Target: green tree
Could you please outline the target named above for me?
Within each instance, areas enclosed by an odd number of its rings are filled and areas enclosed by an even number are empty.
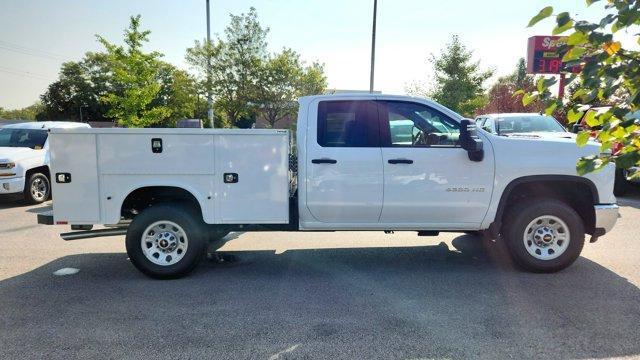
[[[171,115],[163,121],[164,126],[174,127],[177,120],[187,118],[200,118],[196,112],[198,99],[198,88],[196,79],[185,71],[181,70],[170,64],[161,61],[158,73],[158,81],[160,84],[160,90],[150,105],[154,107],[162,106],[167,108],[171,111]],[[206,117],[206,112],[200,116]]]
[[[488,103],[477,110],[477,114],[519,112],[532,111],[543,111],[544,105],[541,101],[536,101],[527,108],[522,104],[522,94],[518,93],[518,89],[534,90],[535,85],[533,76],[527,74],[525,59],[520,58],[514,72],[506,76],[500,77],[490,88],[487,95]]]
[[[38,120],[65,120],[80,121],[80,112],[82,108],[82,121],[104,121],[108,120],[105,116],[107,105],[100,102],[100,98],[114,90],[111,80],[111,74],[106,54],[88,52],[80,62],[69,62],[63,63],[58,80],[49,85],[45,93],[41,95],[42,110],[38,115]]]
[[[305,67],[298,54],[290,49],[284,49],[282,52],[269,57],[263,62],[258,73],[258,80],[256,93],[253,101],[257,106],[260,113],[271,128],[275,127],[276,122],[287,116],[295,116],[298,108],[296,101],[298,97],[308,95],[322,93],[326,88],[326,79],[321,65],[315,63]]]
[[[629,168],[640,165],[640,75],[640,52],[623,47],[622,43],[615,38],[617,32],[625,32],[633,37],[636,42],[640,43],[640,35],[636,30],[640,22],[640,0],[611,0],[604,2],[597,0],[586,0],[587,7],[599,2],[603,6],[601,18],[595,22],[577,19],[566,12],[555,13],[555,27],[551,30],[553,34],[565,34],[565,44],[560,51],[564,54],[562,60],[569,66],[578,65],[581,69],[579,73],[569,76],[565,82],[574,89],[571,95],[571,101],[555,97],[550,90],[556,79],[538,79],[536,91],[526,92],[522,100],[540,99],[547,104],[547,113],[557,108],[565,110],[569,121],[574,122],[580,119],[586,113],[585,121],[591,127],[601,128],[596,137],[601,144],[601,154],[578,159],[577,170],[580,175],[600,169],[607,164],[613,162],[620,168]],[[528,22],[530,27],[554,14],[553,8],[549,6],[544,8]],[[581,146],[587,143],[591,132],[583,131],[577,135],[577,143]],[[612,107],[599,111],[586,112],[589,108],[603,103],[609,103]]]
[[[322,94],[326,91],[328,83],[327,82],[327,78],[324,72],[324,65],[318,62],[314,62],[310,65],[305,67],[299,80],[297,91],[299,96],[304,96]]]
[[[23,108],[11,110],[7,110],[0,107],[0,119],[21,120],[35,120],[38,113],[42,111],[42,105],[39,101],[29,106]]]
[[[126,47],[115,45],[99,35],[97,37],[100,43],[105,47],[110,68],[112,72],[112,80],[116,90],[101,97],[101,101],[108,105],[107,117],[115,119],[121,126],[130,127],[146,127],[161,124],[171,115],[171,110],[165,105],[153,105],[154,100],[161,90],[161,84],[157,81],[161,54],[157,52],[145,53],[142,48],[144,43],[148,41],[149,30],[140,31],[140,15],[130,18],[130,26],[124,31]]]
[[[252,7],[247,14],[235,15],[230,15],[230,23],[225,30],[225,40],[217,39],[209,43],[196,41],[193,47],[187,49],[186,61],[197,70],[205,88],[215,94],[217,108],[221,111],[232,126],[238,126],[240,121],[245,125],[247,119],[255,118],[255,104],[251,102],[255,96],[262,62],[267,58],[267,46],[266,37],[269,29],[261,26],[257,18],[257,11]]]
[[[472,52],[468,50],[465,45],[461,43],[457,35],[453,35],[451,41],[439,56],[431,55],[430,61],[433,66],[435,74],[435,86],[428,91],[418,87],[408,90],[411,94],[430,97],[447,107],[466,116],[472,116],[476,110],[484,105],[487,100],[484,94],[483,83],[494,74],[492,70],[481,70],[478,62],[472,62]]]

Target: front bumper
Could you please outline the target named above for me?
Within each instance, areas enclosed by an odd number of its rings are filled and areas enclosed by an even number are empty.
[[[595,214],[595,227],[594,236],[601,236],[608,232],[612,229],[616,222],[619,216],[619,209],[618,205],[614,204],[602,204],[594,206]]]
[[[6,178],[0,177],[0,194],[9,194],[20,193],[24,191],[25,178],[23,177]]]

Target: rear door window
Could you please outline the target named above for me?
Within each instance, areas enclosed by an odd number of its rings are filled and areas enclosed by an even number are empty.
[[[379,133],[376,104],[372,101],[360,100],[354,100],[352,101],[323,101],[319,103],[317,124],[318,144],[323,147],[379,147]]]

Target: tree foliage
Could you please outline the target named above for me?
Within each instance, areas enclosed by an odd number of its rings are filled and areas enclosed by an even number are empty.
[[[111,81],[111,73],[106,54],[88,52],[82,60],[77,62],[67,62],[62,65],[58,80],[48,86],[47,91],[40,97],[44,108],[38,115],[38,120],[69,120],[80,121],[80,112],[82,107],[82,121],[102,121],[109,120],[104,116],[108,110],[108,106],[99,100],[107,94],[114,91]]]
[[[17,120],[36,120],[36,116],[42,111],[42,105],[39,101],[29,106],[19,109],[7,110],[0,107],[0,119]]]
[[[197,83],[195,78],[184,70],[179,69],[172,65],[164,62],[159,62],[158,75],[157,81],[160,85],[160,89],[151,103],[151,107],[163,107],[170,110],[170,116],[164,119],[161,125],[168,127],[175,127],[177,120],[188,118],[206,118],[206,110],[198,112],[198,100],[199,96]]]
[[[534,79],[532,75],[527,74],[526,65],[524,58],[520,58],[518,62],[517,66],[513,73],[507,76],[501,77],[489,88],[487,99],[488,103],[477,111],[478,114],[497,113],[523,112],[532,111],[538,112],[544,110],[544,104],[539,101],[535,101],[527,107],[524,106],[522,100],[524,94],[518,93],[518,89],[525,89],[532,92],[535,88]]]
[[[418,87],[409,90],[413,95],[428,96],[447,107],[466,116],[472,116],[477,109],[485,105],[486,101],[483,86],[484,82],[493,75],[493,71],[480,69],[479,62],[472,61],[472,54],[460,40],[457,35],[453,35],[451,41],[438,57],[432,54],[429,60],[433,66],[435,74],[435,86],[428,91]]]
[[[105,53],[96,53],[88,52],[83,59],[77,62],[68,62],[63,64],[60,71],[59,79],[48,86],[46,91],[41,97],[42,105],[37,114],[37,120],[98,121],[111,121],[106,115],[109,111],[110,105],[100,100],[108,94],[123,94],[123,87],[113,79],[113,73]],[[152,107],[161,106],[168,107],[171,111],[171,115],[155,123],[155,126],[174,126],[176,121],[181,118],[206,117],[206,110],[203,103],[198,109],[198,87],[194,77],[170,64],[158,60],[158,68],[156,81],[160,86],[160,90],[151,103]],[[80,108],[82,108],[82,119],[80,119]]]
[[[124,41],[126,46],[120,46],[110,42],[101,36],[97,36],[98,40],[105,48],[107,55],[107,60],[112,73],[112,79],[116,92],[109,92],[99,99],[110,107],[105,116],[115,119],[119,125],[127,127],[147,127],[161,123],[171,115],[171,109],[163,105],[153,105],[153,101],[161,91],[161,84],[157,81],[161,54],[157,52],[144,53],[143,46],[148,40],[149,30],[140,31],[140,16],[130,17],[130,24],[124,33],[125,37]]]
[[[629,168],[640,164],[640,52],[623,47],[622,43],[616,39],[617,33],[623,32],[632,33],[635,41],[640,43],[640,36],[637,32],[637,25],[640,25],[640,0],[611,0],[604,2],[597,0],[587,0],[587,6],[591,6],[595,3],[603,7],[602,17],[596,22],[582,20],[572,17],[567,11],[555,14],[555,26],[552,33],[565,35],[565,43],[562,47],[563,60],[568,66],[579,65],[581,69],[579,73],[569,76],[566,82],[575,89],[569,99],[559,99],[552,94],[550,87],[555,84],[555,79],[542,79],[538,81],[536,89],[525,94],[525,98],[540,99],[545,102],[548,111],[558,108],[564,109],[570,122],[578,121],[587,112],[587,126],[601,128],[596,137],[601,145],[601,155],[578,159],[577,171],[581,174],[597,170],[614,161],[618,167]],[[529,27],[553,14],[553,8],[547,7],[531,20]],[[589,137],[589,133],[586,129],[577,136],[578,145],[585,145]],[[603,103],[609,103],[612,107],[588,112],[587,110]]]
[[[306,66],[301,62],[299,54],[290,49],[285,49],[281,52],[270,56],[261,62],[259,71],[257,87],[254,102],[259,105],[259,110],[268,125],[273,128],[277,122],[287,116],[294,116],[297,112],[298,107],[296,101],[298,97],[308,95],[322,93],[326,88],[326,78],[323,73],[322,65],[315,63],[310,66]]]
[[[266,37],[269,30],[262,27],[258,21],[256,9],[252,7],[247,14],[235,15],[230,15],[231,21],[225,30],[225,39],[213,40],[209,43],[196,41],[192,48],[187,49],[186,61],[199,72],[205,88],[215,94],[216,100],[216,107],[222,111],[230,124],[234,126],[238,125],[241,119],[255,117],[251,100],[258,82],[258,70],[261,62],[267,53],[267,46]]]
[[[273,127],[278,120],[295,112],[297,108],[293,109],[292,103],[299,96],[322,92],[327,87],[322,65],[315,63],[306,67],[296,52],[290,49],[283,49],[281,53],[269,54],[267,47],[267,37],[269,29],[264,27],[259,23],[256,10],[251,7],[249,13],[230,16],[230,23],[225,30],[224,38],[211,41],[196,41],[193,47],[187,49],[186,61],[198,72],[204,88],[209,90],[215,95],[215,108],[224,115],[225,122],[236,127],[250,127],[258,116],[263,116],[268,124]]]

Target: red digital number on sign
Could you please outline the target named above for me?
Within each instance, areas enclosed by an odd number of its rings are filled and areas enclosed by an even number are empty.
[[[537,60],[537,67],[535,71],[537,73],[559,73],[562,63],[559,58],[550,59],[546,59],[542,58]]]

